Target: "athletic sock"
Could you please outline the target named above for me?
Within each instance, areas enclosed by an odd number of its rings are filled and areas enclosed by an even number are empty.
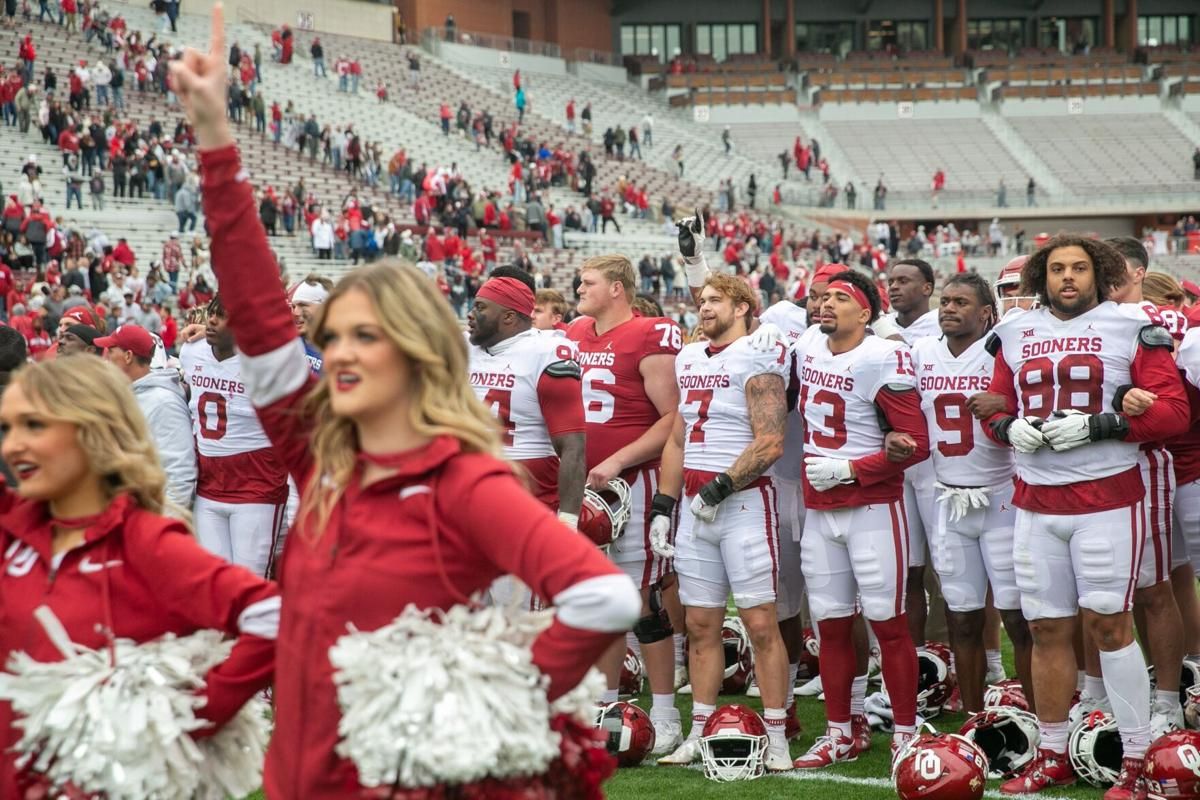
[[[827,723],[827,735],[830,735],[845,739],[852,739],[852,726],[850,721],[840,722],[829,720]]]
[[[641,657],[641,653],[640,642],[637,640],[636,635],[631,632],[627,632],[626,637],[626,641],[627,649],[630,649],[640,657]]]
[[[851,689],[851,717],[863,715],[868,679],[866,675],[857,676],[853,679]]]
[[[879,639],[883,672],[893,706],[894,721],[897,727],[916,725],[916,697],[918,686],[918,670],[915,649],[908,631],[906,614],[899,615],[887,621],[872,621],[869,625]]]
[[[1133,642],[1125,647],[1111,652],[1100,651],[1103,678],[1121,737],[1124,757],[1129,758],[1142,758],[1151,741],[1150,720],[1150,684],[1144,657],[1137,643]]]
[[[992,673],[1004,673],[1001,651],[997,649],[989,649],[985,651],[987,672]]]
[[[786,694],[786,708],[791,709],[795,704],[795,685],[798,677],[799,665],[796,663],[789,664],[787,691]]]
[[[701,735],[705,724],[710,716],[715,712],[715,705],[694,702],[692,712],[692,726],[687,739],[698,739]]]
[[[786,710],[778,708],[764,708],[763,716],[767,730],[769,745],[777,749],[782,748],[785,752],[787,748],[786,727]]]
[[[673,693],[665,694],[652,694],[652,710],[657,711],[666,708],[671,709],[675,709],[675,697]]]
[[[1087,675],[1085,670],[1077,670],[1077,685],[1076,687],[1077,691],[1084,692],[1087,676]]]
[[[1067,751],[1069,728],[1067,721],[1053,723],[1045,722],[1039,722],[1040,740],[1039,748],[1049,751],[1057,755],[1065,755]]]
[[[1165,707],[1173,711],[1181,707],[1178,691],[1169,690],[1155,690],[1154,697],[1154,705]]]
[[[683,634],[673,634],[674,656],[674,662],[676,666],[683,666],[685,663],[685,658],[686,652],[684,646],[684,640],[685,638]]]
[[[619,698],[619,689],[606,689],[603,694],[601,699],[604,704],[609,704],[617,702]]]
[[[1107,698],[1108,694],[1104,678],[1086,675],[1082,692],[1082,694],[1099,700]]]
[[[853,617],[841,617],[822,620],[818,623],[823,632],[823,640],[820,652],[820,672],[826,699],[826,713],[828,719],[849,721],[851,685],[854,671],[855,655],[852,637]]]

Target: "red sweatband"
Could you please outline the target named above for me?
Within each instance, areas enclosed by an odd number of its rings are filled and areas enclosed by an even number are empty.
[[[829,283],[827,291],[840,291],[850,296],[859,304],[861,308],[870,309],[871,306],[867,296],[860,288],[844,280],[840,280]]]
[[[476,296],[510,309],[526,316],[532,316],[535,305],[535,297],[531,289],[524,283],[514,278],[501,277],[489,279],[478,291]]]
[[[848,270],[847,266],[837,263],[830,263],[821,266],[812,277],[809,285],[824,283],[828,282],[831,278]]]

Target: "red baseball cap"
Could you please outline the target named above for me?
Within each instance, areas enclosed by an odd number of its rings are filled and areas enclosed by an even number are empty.
[[[150,333],[140,326],[130,324],[121,326],[110,336],[100,337],[94,340],[94,344],[98,347],[105,348],[119,347],[130,352],[139,357],[148,359],[152,357],[155,349],[155,342]]]
[[[95,321],[91,310],[84,306],[78,306],[70,309],[64,313],[62,318],[74,320],[77,323],[95,327]]]

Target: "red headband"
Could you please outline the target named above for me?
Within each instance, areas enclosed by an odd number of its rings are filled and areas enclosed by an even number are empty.
[[[837,263],[830,263],[824,265],[818,269],[811,279],[810,285],[826,282],[831,278],[848,270],[847,266]]]
[[[827,291],[840,291],[850,296],[864,309],[870,309],[871,305],[866,294],[858,287],[845,280],[838,280],[830,283],[827,288]]]
[[[476,296],[510,309],[526,316],[532,316],[535,305],[535,298],[531,289],[524,283],[514,278],[501,277],[489,279],[478,291]]]

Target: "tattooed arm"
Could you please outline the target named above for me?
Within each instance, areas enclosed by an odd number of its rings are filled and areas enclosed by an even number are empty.
[[[750,379],[746,384],[745,390],[747,409],[754,438],[727,472],[735,490],[740,490],[761,476],[783,453],[787,411],[785,384],[783,378],[774,374],[760,374]]]

